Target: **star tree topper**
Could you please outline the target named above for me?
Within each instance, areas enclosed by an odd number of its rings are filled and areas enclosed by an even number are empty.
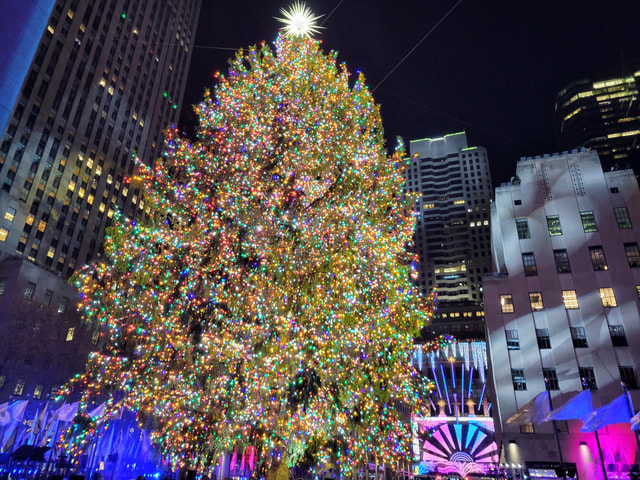
[[[323,28],[316,23],[323,15],[318,16],[314,15],[310,8],[301,2],[295,1],[288,10],[281,7],[280,11],[284,18],[274,17],[275,19],[284,24],[283,31],[286,36],[291,37],[311,37],[312,34],[317,34]]]

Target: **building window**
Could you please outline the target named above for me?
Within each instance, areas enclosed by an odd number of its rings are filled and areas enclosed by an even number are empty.
[[[8,236],[9,231],[6,229],[2,227],[0,227],[0,242],[5,242]]]
[[[44,386],[43,384],[37,384],[34,390],[33,397],[35,399],[41,399]]]
[[[13,207],[8,207],[6,212],[5,213],[4,218],[10,222],[12,222],[14,219],[16,213],[16,209],[12,208]]]
[[[530,305],[532,311],[544,310],[544,307],[542,298],[542,294],[539,292],[532,292],[534,293],[529,293]]]
[[[522,253],[522,258],[524,269],[525,276],[537,276],[537,269],[534,255],[532,252]]]
[[[610,192],[616,194],[614,193],[619,193],[619,188],[617,187],[611,187],[610,190]]]
[[[557,375],[557,372],[555,368],[543,368],[543,376],[545,380],[547,390],[559,390],[559,383]]]
[[[63,296],[58,305],[57,313],[62,314],[64,314],[66,310],[69,300],[69,298]]]
[[[536,329],[536,333],[537,341],[539,349],[550,349],[551,345],[549,331],[546,327],[541,329]]]
[[[626,336],[623,325],[609,325],[609,330],[613,346],[629,346],[627,341]]]
[[[638,297],[639,301],[640,299],[640,285],[636,285],[636,290]]]
[[[21,396],[23,393],[25,385],[25,380],[23,379],[19,379],[14,389],[14,390],[13,394],[17,396]]]
[[[602,246],[594,246],[589,248],[589,252],[592,264],[594,271],[603,271],[607,270],[606,260]]]
[[[624,246],[627,259],[630,267],[632,268],[636,268],[640,267],[640,251],[638,247],[638,244],[634,242],[635,243],[625,243]]]
[[[0,278],[0,295],[3,295],[6,287],[7,282],[7,278]],[[640,296],[640,290],[639,292],[639,298]]]
[[[75,329],[75,327],[70,327],[68,330],[65,341],[69,342],[73,340]]]
[[[606,287],[602,288],[599,288],[600,296],[602,304],[604,308],[611,307],[617,307],[617,304],[613,289],[610,287]]]
[[[579,367],[579,373],[582,383],[582,389],[584,390],[588,389],[593,390],[597,390],[598,388],[594,371],[593,367]]]
[[[53,295],[53,291],[47,289],[45,292],[42,302],[42,306],[45,307],[49,306],[51,302]]]
[[[6,375],[2,374],[4,375],[0,375],[0,389],[1,391],[3,387],[6,382]]]
[[[525,434],[533,434],[535,433],[534,426],[533,424],[528,423],[526,424],[520,425],[520,433]]]
[[[516,199],[515,201],[514,199],[514,205],[518,205],[516,206],[522,205],[522,201],[520,199]]]
[[[628,212],[626,207],[619,207],[614,209],[615,216],[619,229],[628,229],[632,227]]]
[[[562,235],[562,230],[559,218],[559,215],[552,215],[546,217],[549,234],[551,236],[555,236]]]
[[[24,298],[29,301],[31,301],[36,287],[36,284],[32,282],[29,282],[25,290],[24,294]]]
[[[566,249],[562,249],[560,250],[554,250],[554,257],[557,269],[557,273],[569,273],[572,271],[570,266],[568,253]]]
[[[508,350],[520,350],[520,346],[518,332],[517,330],[505,330],[507,345]]]
[[[626,388],[631,390],[638,389],[638,383],[634,367],[632,366],[619,366],[620,377],[622,382],[626,385]]]
[[[512,313],[514,312],[514,308],[512,296],[511,294],[500,295],[500,301],[502,312],[503,313]]]
[[[38,333],[41,331],[43,324],[42,320],[36,320],[34,324],[34,333]]]
[[[595,220],[594,211],[586,211],[584,212],[580,212],[580,215],[582,223],[583,229],[585,233],[596,232],[598,231],[597,226]]]
[[[587,348],[588,344],[584,327],[571,327],[570,329],[574,348]]]
[[[573,309],[578,309],[579,307],[576,291],[574,290],[562,290],[562,296],[565,308],[566,310]]]
[[[525,217],[525,219],[516,219],[516,224],[518,236],[519,239],[529,239],[530,237],[530,233],[528,225],[528,221]]]
[[[521,391],[527,390],[526,381],[523,369],[512,369],[511,370],[513,386],[514,390]]]
[[[556,428],[558,432],[559,433],[563,434],[567,434],[569,433],[568,422],[565,420],[555,420]]]

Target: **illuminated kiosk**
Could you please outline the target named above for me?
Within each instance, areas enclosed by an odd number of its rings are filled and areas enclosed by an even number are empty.
[[[434,342],[414,345],[413,364],[428,384],[426,389],[427,403],[431,415],[414,419],[414,456],[416,460],[414,474],[420,478],[430,478],[438,474],[458,475],[462,477],[483,476],[499,473],[500,466],[498,445],[495,440],[493,419],[490,415],[491,406],[485,387],[487,362],[485,342],[480,340],[456,341],[452,337],[440,335]]]

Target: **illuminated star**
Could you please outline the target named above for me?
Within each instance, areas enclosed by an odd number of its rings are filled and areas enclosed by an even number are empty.
[[[282,29],[287,37],[301,37],[305,36],[310,37],[312,33],[317,35],[322,27],[317,24],[317,20],[323,16],[315,16],[310,8],[301,2],[295,1],[288,10],[281,8],[280,11],[284,18],[273,17],[285,25]]]

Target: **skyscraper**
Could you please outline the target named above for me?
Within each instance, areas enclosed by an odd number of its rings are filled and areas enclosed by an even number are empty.
[[[640,174],[640,107],[638,91],[640,84],[640,64],[635,64],[633,68],[627,68],[623,74],[600,79],[596,81],[586,80],[575,81],[558,93],[555,108],[555,130],[557,147],[561,150],[584,148],[596,150],[605,169],[631,167]]]
[[[0,401],[11,395],[42,397],[82,367],[92,343],[99,346],[99,332],[88,332],[81,325],[75,306],[77,292],[65,281],[78,268],[95,258],[101,248],[105,231],[118,207],[127,217],[147,219],[153,206],[145,204],[144,194],[131,180],[137,158],[148,165],[162,154],[163,130],[178,119],[202,0],[35,0],[25,3],[24,10],[9,8],[10,21],[26,23],[12,26],[10,38],[0,56],[0,92],[4,93],[0,109],[0,331],[4,340],[11,342],[0,357]]]
[[[640,209],[640,191],[632,170],[603,171],[595,151],[574,151],[566,154],[520,159],[512,181],[497,188],[492,209],[492,240],[496,273],[484,278],[484,294],[490,369],[495,389],[493,409],[498,437],[504,443],[507,462],[543,469],[570,463],[578,468],[579,478],[602,478],[600,465],[592,460],[600,457],[594,434],[580,432],[581,420],[558,421],[559,434],[556,441],[552,422],[506,425],[506,420],[547,389],[556,409],[583,390],[591,389],[593,408],[599,408],[622,395],[621,382],[626,383],[636,409],[640,401],[638,375],[640,355],[636,346],[640,340]],[[609,478],[635,463],[636,443],[628,423],[608,426],[599,438],[606,465],[616,465]]]
[[[57,0],[52,9],[0,140],[0,247],[3,256],[19,255],[45,269],[66,277],[83,264],[91,260],[100,249],[105,227],[109,225],[116,207],[129,217],[143,217],[151,212],[138,186],[128,182],[134,171],[136,156],[148,164],[158,156],[162,147],[162,129],[177,121],[199,14],[200,0],[152,0],[140,2],[128,0]]]
[[[405,170],[406,190],[419,193],[416,205],[419,214],[414,235],[414,248],[420,258],[418,284],[425,293],[436,287],[439,313],[434,328],[441,322],[445,324],[443,332],[457,334],[467,331],[474,331],[482,326],[482,276],[490,271],[490,223],[489,214],[492,195],[492,188],[487,153],[484,147],[468,147],[466,133],[461,132],[433,138],[410,141],[410,163]]]

